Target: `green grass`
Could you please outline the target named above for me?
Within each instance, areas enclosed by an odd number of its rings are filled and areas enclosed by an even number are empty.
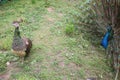
[[[0,66],[1,71],[0,72],[1,74],[6,68],[6,62],[10,61],[17,57],[18,58],[17,56],[11,54],[11,46],[14,32],[14,28],[11,23],[15,20],[23,19],[23,23],[20,23],[20,28],[21,36],[26,36],[30,38],[32,40],[33,44],[32,50],[29,57],[25,60],[24,64],[22,64],[18,61],[17,65],[19,66],[16,66],[22,70],[18,71],[14,70],[15,66],[13,66],[13,71],[11,74],[11,79],[24,80],[35,80],[39,79],[44,80],[84,80],[89,77],[99,77],[103,79],[101,80],[111,80],[112,76],[107,73],[112,73],[110,68],[106,63],[105,56],[104,52],[99,46],[100,37],[97,36],[92,34],[89,30],[92,29],[87,26],[79,25],[74,24],[73,14],[78,16],[81,14],[84,18],[84,15],[81,11],[80,13],[79,9],[75,7],[78,6],[78,3],[83,3],[80,1],[73,1],[73,2],[65,0],[57,1],[59,0],[48,0],[49,5],[47,6],[46,7],[46,2],[43,0],[32,0],[28,1],[22,0],[13,0],[9,2],[4,4],[0,7],[0,39],[0,51],[9,51],[6,55],[2,52],[0,52],[0,64],[3,66]],[[73,35],[71,36],[65,35],[67,34],[65,33]],[[76,29],[79,28],[78,32]],[[80,27],[75,27],[78,26]]]
[[[75,28],[73,24],[67,24],[65,30],[66,34],[69,35],[73,35],[74,31],[75,33]]]

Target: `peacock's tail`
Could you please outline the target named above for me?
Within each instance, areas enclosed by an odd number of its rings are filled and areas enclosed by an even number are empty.
[[[116,74],[115,80],[116,80],[118,76],[118,72],[120,71],[120,0],[92,0],[91,3],[91,9],[96,16],[95,15],[95,19],[94,19],[98,26],[98,28],[103,30],[105,34],[106,30],[107,31],[106,27],[109,25],[111,26],[113,30],[111,34],[110,32],[110,34],[111,37],[110,38],[112,45],[110,44],[109,46],[113,47],[110,49],[108,49],[110,53],[112,60],[113,66],[114,70],[115,68]],[[112,37],[111,35],[113,35]]]
[[[98,25],[98,27],[104,29],[102,30],[106,31],[106,27],[109,23],[110,26],[111,24],[114,31],[115,35],[119,35],[120,33],[120,0],[93,0],[91,4],[92,4],[92,10],[96,16],[95,20]]]

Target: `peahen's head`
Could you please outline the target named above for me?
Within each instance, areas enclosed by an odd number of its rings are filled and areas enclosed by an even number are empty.
[[[13,24],[13,26],[17,27],[15,28],[19,27],[19,23],[16,21],[14,21]]]

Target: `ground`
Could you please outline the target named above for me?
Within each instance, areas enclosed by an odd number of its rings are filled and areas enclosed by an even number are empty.
[[[103,49],[99,45],[95,46],[91,41],[92,41],[96,40],[98,44],[100,40],[96,39],[93,39],[89,37],[85,39],[85,35],[90,37],[90,34],[86,32],[86,29],[84,32],[84,27],[81,27],[81,32],[77,35],[69,36],[65,34],[65,28],[67,23],[66,19],[70,19],[70,13],[73,12],[77,11],[75,7],[75,5],[81,2],[82,1],[74,0],[51,0],[47,6],[46,8],[44,0],[39,1],[37,0],[34,3],[34,0],[29,1],[19,0],[13,0],[8,3],[4,4],[0,7],[0,36],[1,34],[0,41],[0,53],[1,55],[5,55],[4,58],[0,58],[0,60],[5,58],[8,57],[8,58],[4,63],[6,66],[4,71],[1,70],[0,79],[11,80],[86,80],[89,78],[94,78],[97,80],[113,80],[112,77],[112,73],[111,69],[106,62],[105,54]],[[29,37],[32,41],[33,42],[33,46],[31,52],[29,56],[24,62],[22,65],[19,61],[14,61],[19,58],[11,53],[11,46],[13,35],[14,27],[12,26],[12,22],[16,20],[20,20],[21,19],[24,21],[20,23],[20,26],[21,36],[25,36]]]

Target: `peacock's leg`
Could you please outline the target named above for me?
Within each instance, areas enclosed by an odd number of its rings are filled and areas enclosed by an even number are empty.
[[[115,75],[115,80],[118,80],[119,70],[118,68]]]

